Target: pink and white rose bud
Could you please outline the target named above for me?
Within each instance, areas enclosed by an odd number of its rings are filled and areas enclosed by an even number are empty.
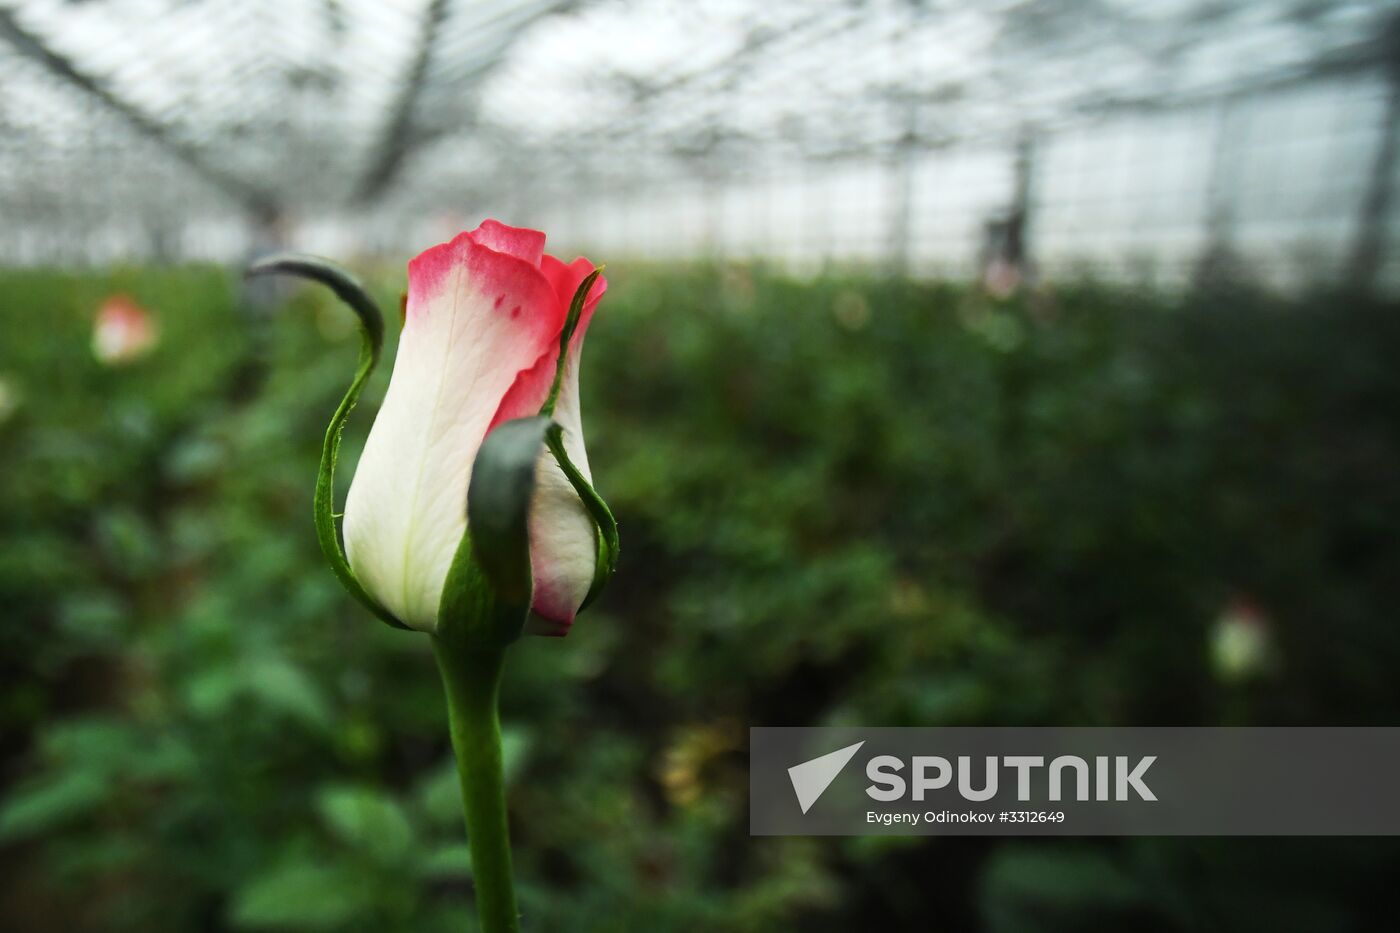
[[[158,339],[157,329],[150,314],[128,296],[114,295],[104,300],[95,317],[92,338],[93,353],[99,361],[110,366],[121,365],[139,359],[153,349]]]
[[[574,292],[594,267],[582,257],[569,265],[544,253],[545,234],[489,221],[411,260],[405,318],[390,384],[359,461],[345,505],[343,529],[347,559],[362,586],[411,628],[434,632],[443,585],[466,526],[466,495],[475,456],[488,433],[503,421],[537,414],[549,394],[558,361],[560,338]],[[571,624],[592,583],[598,553],[594,524],[574,489],[547,450],[541,456],[529,522],[534,612],[562,632]],[[601,277],[592,289],[571,342],[554,418],[563,427],[563,442],[571,460],[591,480],[583,439],[578,387],[579,353],[593,312],[607,285]]]

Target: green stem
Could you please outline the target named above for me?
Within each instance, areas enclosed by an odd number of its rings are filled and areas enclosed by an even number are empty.
[[[470,651],[434,636],[434,648],[446,692],[452,741],[462,790],[479,916],[483,933],[519,933],[519,917],[514,893],[502,763],[502,750],[498,708],[498,696],[505,650]]]

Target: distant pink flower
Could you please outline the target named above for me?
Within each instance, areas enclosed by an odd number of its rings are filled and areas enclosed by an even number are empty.
[[[113,366],[125,364],[140,358],[150,352],[158,341],[157,328],[150,314],[126,295],[110,295],[100,306],[95,318],[92,336],[92,348],[97,359],[105,364]]]
[[[560,337],[575,290],[594,267],[582,257],[569,265],[543,252],[545,234],[488,220],[475,229],[424,252],[410,262],[404,324],[390,385],[368,438],[347,497],[343,527],[347,558],[361,584],[398,618],[415,628],[434,632],[443,585],[466,524],[465,499],[475,455],[490,430],[506,420],[537,414],[550,390],[558,361]],[[592,584],[598,548],[595,526],[570,482],[547,452],[542,455],[529,518],[535,613],[562,633],[571,622]],[[572,339],[554,419],[562,426],[568,456],[586,477],[590,475],[583,439],[578,390],[579,352],[593,312],[607,285],[600,277],[592,290]]]
[[[1018,265],[999,256],[988,263],[983,276],[983,286],[994,297],[1003,299],[1012,295],[1022,282],[1022,272]]]

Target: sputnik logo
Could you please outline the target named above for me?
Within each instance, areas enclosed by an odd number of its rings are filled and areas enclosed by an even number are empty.
[[[862,741],[788,768],[788,773],[802,813],[806,814],[863,745]]]

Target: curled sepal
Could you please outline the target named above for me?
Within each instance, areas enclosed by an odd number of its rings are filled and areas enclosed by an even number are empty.
[[[596,526],[599,534],[598,553],[593,581],[585,598],[579,607],[580,611],[590,605],[601,592],[615,571],[620,549],[620,540],[617,523],[607,504],[569,457],[563,443],[562,428],[556,423],[551,423],[546,434],[546,445],[575,490]]]
[[[552,416],[556,407],[569,357],[570,344],[580,322],[587,295],[606,267],[600,265],[581,281],[572,299],[560,337],[559,353],[556,364],[556,369],[550,391],[539,412],[542,415]]]
[[[518,639],[531,608],[533,583],[531,574],[528,518],[536,480],[536,469],[551,421],[543,415],[506,421],[495,428],[485,439],[475,458],[467,494],[467,528],[457,549],[443,589],[438,614],[438,637],[469,650],[496,650]]]
[[[583,503],[594,523],[598,534],[598,551],[594,576],[588,592],[579,609],[587,608],[601,592],[615,570],[620,546],[617,523],[606,503],[569,457],[563,442],[562,427],[556,423],[550,425],[546,437],[546,444]],[[605,266],[599,266],[581,281],[574,294],[560,337],[559,353],[554,377],[550,392],[540,411],[540,415],[553,415],[560,394],[570,355],[570,345],[582,316],[589,292],[605,270]],[[558,624],[539,618],[533,620],[535,630],[541,634],[562,634]]]
[[[379,619],[396,628],[408,628],[365,590],[350,568],[341,543],[334,510],[334,475],[344,426],[380,356],[384,332],[382,315],[363,287],[353,276],[326,260],[298,254],[276,254],[253,263],[245,273],[247,277],[275,274],[289,274],[323,284],[355,312],[360,324],[361,346],[358,365],[353,380],[332,417],[325,435],[313,501],[315,527],[322,552],[342,585]]]

